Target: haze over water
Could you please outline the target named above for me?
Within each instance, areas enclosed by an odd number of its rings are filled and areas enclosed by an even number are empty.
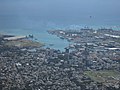
[[[34,34],[41,41],[49,42],[49,36],[47,37],[45,31],[50,29],[63,28],[78,28],[86,26],[93,27],[91,26],[102,27],[106,26],[109,27],[118,26],[116,27],[120,28],[120,9],[119,11],[120,5],[120,0],[0,0],[0,32],[2,32],[16,34],[20,35],[21,34]],[[50,41],[53,40],[54,37],[53,37]]]
[[[96,26],[106,25],[110,26],[111,25],[119,25],[120,21],[120,9],[119,11],[120,5],[120,0],[33,0],[0,0],[0,27],[3,28],[33,28],[46,27],[46,25],[50,27],[50,25],[64,25],[62,26],[69,25],[67,26],[72,25],[98,25]],[[91,15],[91,19],[90,17]]]

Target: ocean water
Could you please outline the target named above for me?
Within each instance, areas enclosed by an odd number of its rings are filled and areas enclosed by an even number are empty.
[[[50,48],[61,49],[59,50],[64,50],[65,47],[69,45],[69,42],[65,41],[67,40],[62,40],[55,36],[51,35],[46,32],[47,30],[62,29],[66,30],[67,29],[75,29],[77,30],[86,26],[97,29],[98,28],[104,28],[102,27],[111,28],[118,30],[120,29],[120,9],[119,11],[120,5],[120,0],[33,0],[18,0],[20,1],[14,0],[0,0],[0,33],[4,33],[18,35],[26,35],[33,34],[38,40],[39,41],[45,43],[47,48],[50,45],[48,44],[53,44],[55,45]]]
[[[68,45],[72,43],[73,42],[68,42],[68,41],[64,39],[65,40],[61,39],[55,35],[52,35],[47,32],[47,30],[56,30],[58,29],[67,30],[71,29],[76,30],[80,30],[80,29],[85,27],[87,25],[80,24],[82,25],[67,25],[69,26],[61,25],[62,26],[56,25],[52,23],[51,24],[49,23],[46,27],[46,25],[42,27],[38,28],[10,28],[12,29],[8,28],[4,28],[0,29],[0,33],[14,35],[19,35],[17,36],[22,35],[33,35],[35,39],[36,38],[38,40],[35,40],[43,43],[45,43],[45,47],[43,48],[48,48],[46,47],[52,48],[58,50],[65,51],[65,49],[63,48],[70,46]],[[115,30],[120,30],[119,24],[118,26],[107,26],[99,25],[93,26],[89,25],[90,28],[96,29],[104,27],[107,28],[113,28]],[[53,44],[53,46],[49,45],[52,44]]]
[[[63,40],[56,36],[57,35],[52,35],[47,32],[47,30],[42,30],[34,29],[30,30],[29,28],[29,30],[23,29],[1,29],[0,32],[4,34],[16,35],[20,36],[18,35],[33,35],[35,39],[38,39],[35,41],[41,42],[45,44],[45,47],[43,48],[48,48],[46,47],[52,48],[58,50],[64,51],[64,48],[67,47],[69,47],[67,46],[71,43],[66,40]],[[54,44],[52,46],[49,44]]]
[[[61,50],[62,51],[64,51],[64,48],[69,46],[71,43],[66,40],[63,40],[54,35],[49,34],[48,35],[47,30],[54,30],[59,29],[66,30],[71,29],[78,30],[87,26],[90,28],[98,29],[99,28],[113,28],[115,30],[120,30],[120,24],[119,22],[120,20],[113,17],[112,19],[112,17],[108,20],[96,19],[90,20],[89,18],[82,20],[84,19],[77,20],[73,20],[71,19],[66,21],[64,20],[59,19],[61,18],[56,18],[56,20],[53,19],[53,20],[40,19],[40,17],[34,16],[31,17],[29,16],[28,15],[26,20],[26,15],[24,16],[19,16],[19,17],[8,15],[2,15],[4,16],[0,16],[0,33],[16,35],[34,35],[35,38],[40,42],[45,43],[45,48],[48,47]],[[50,46],[50,44],[53,44],[53,46]]]

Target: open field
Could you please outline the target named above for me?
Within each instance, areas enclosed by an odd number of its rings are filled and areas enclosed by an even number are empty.
[[[15,41],[8,41],[4,44],[6,45],[9,46],[13,46],[22,47],[20,48],[25,47],[39,47],[44,46],[44,44],[39,42],[28,40],[19,40]]]
[[[103,71],[85,71],[84,74],[88,76],[93,80],[99,82],[104,82],[109,81],[120,80],[120,72],[109,70],[105,70]]]

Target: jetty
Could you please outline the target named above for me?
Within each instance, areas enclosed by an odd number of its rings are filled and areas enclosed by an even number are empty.
[[[18,40],[27,38],[27,36],[15,36],[11,37],[5,37],[4,40],[12,41],[13,40]]]

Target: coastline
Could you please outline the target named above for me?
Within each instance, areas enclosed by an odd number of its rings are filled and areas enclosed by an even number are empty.
[[[20,48],[39,48],[44,46],[46,45],[42,43],[37,41],[33,40],[33,36],[31,40],[30,34],[29,36],[20,36],[5,34],[0,34],[0,38],[3,40],[2,44],[9,47],[15,47],[13,46]]]

